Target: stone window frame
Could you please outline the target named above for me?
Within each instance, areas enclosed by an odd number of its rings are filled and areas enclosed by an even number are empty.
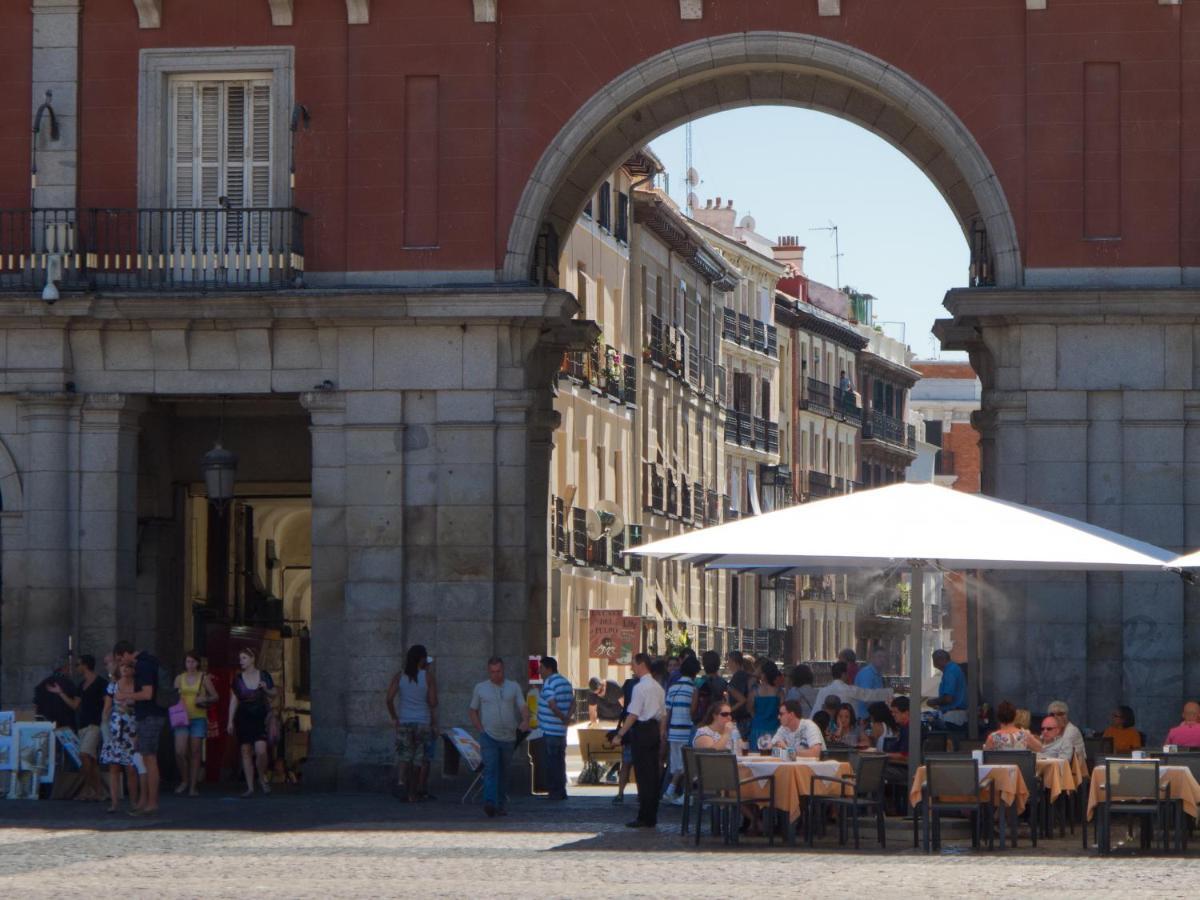
[[[272,81],[272,145],[276,150],[271,173],[273,204],[280,207],[291,206],[289,165],[290,120],[294,103],[294,46],[239,47],[147,48],[140,51],[138,98],[138,206],[144,208],[169,208],[167,150],[169,146],[170,110],[169,81],[174,76],[227,73],[238,77],[255,73],[270,73]]]

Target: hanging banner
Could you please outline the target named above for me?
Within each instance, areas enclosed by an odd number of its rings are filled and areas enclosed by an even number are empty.
[[[590,610],[589,615],[589,657],[626,665],[631,664],[633,656],[641,650],[642,621],[640,617],[625,615],[621,610]]]

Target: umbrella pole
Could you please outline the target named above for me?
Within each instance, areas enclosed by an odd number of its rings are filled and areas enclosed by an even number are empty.
[[[910,617],[910,644],[909,648],[910,668],[909,783],[915,778],[917,768],[921,765],[922,738],[921,727],[923,702],[922,693],[922,675],[924,654],[923,642],[924,616],[924,569],[919,563],[913,563],[911,567]]]
[[[982,591],[982,572],[976,570],[974,591],[968,579],[964,578],[964,589],[966,604],[968,735],[971,741],[978,740],[979,723],[978,719],[980,687],[982,683],[979,665],[978,623],[979,607]]]

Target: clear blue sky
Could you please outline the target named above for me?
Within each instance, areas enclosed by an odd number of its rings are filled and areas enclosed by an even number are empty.
[[[841,283],[876,295],[875,315],[883,326],[890,337],[903,338],[920,358],[935,355],[938,344],[929,332],[934,319],[949,316],[941,302],[947,289],[967,284],[969,248],[956,219],[937,189],[916,166],[892,146],[861,127],[826,114],[783,107],[754,107],[714,114],[693,123],[693,164],[703,181],[695,191],[702,205],[706,198],[732,198],[739,217],[753,214],[759,233],[771,238],[794,233],[806,247],[806,270],[811,278],[832,285],[836,283],[833,235],[809,229],[838,225],[841,250]],[[651,144],[669,171],[671,196],[684,207],[685,138],[682,126]]]

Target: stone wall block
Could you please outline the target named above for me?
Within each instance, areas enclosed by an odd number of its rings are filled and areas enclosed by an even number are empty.
[[[1123,417],[1125,392],[1116,390],[1100,391],[1096,390],[1087,392],[1088,402],[1088,417],[1094,425],[1097,421],[1117,421]]]
[[[277,370],[318,370],[326,367],[322,354],[317,330],[313,328],[281,328],[274,329],[269,344],[271,351],[270,365]],[[310,382],[308,389],[313,388]]]
[[[1027,325],[1020,329],[1020,353],[1021,387],[1029,390],[1044,389],[1058,388],[1057,365],[1058,358],[1055,327],[1047,325]]]
[[[423,547],[434,548],[437,544],[437,507],[432,505],[424,506],[407,505],[403,510],[406,548]]]
[[[409,580],[404,584],[403,591],[406,622],[411,625],[415,620],[436,620],[438,614],[440,601],[437,584],[429,582],[416,582]]]
[[[1088,427],[1087,436],[1087,460],[1092,463],[1119,463],[1123,455],[1123,445],[1122,428],[1119,422],[1113,421],[1100,421],[1092,420]]]
[[[437,461],[443,464],[462,463],[471,463],[493,465],[495,461],[494,428],[490,427],[469,427],[439,426],[436,431],[435,441],[437,453]]]
[[[458,546],[443,547],[437,552],[434,572],[437,580],[441,582],[453,582],[482,580],[492,581],[495,573],[496,561],[491,545],[470,547]]]
[[[438,475],[439,467],[435,465],[421,465],[406,463],[404,467],[404,494],[407,504],[417,506],[432,505],[439,502],[439,487],[440,483]],[[405,431],[407,436],[411,431]]]
[[[436,647],[446,649],[441,651],[442,655],[453,655],[459,657],[473,657],[479,670],[483,670],[482,661],[494,653],[493,624],[488,621],[477,622],[447,621],[439,619],[437,626],[437,634]]]
[[[1087,426],[1040,425],[1036,426],[1031,424],[1027,430],[1028,461],[1032,463],[1053,462],[1072,462],[1081,463],[1086,461],[1087,445]]]
[[[1123,406],[1122,414],[1125,421],[1152,420],[1181,421],[1184,416],[1184,395],[1182,391],[1124,391],[1122,395]]]
[[[1123,491],[1122,471],[1123,467],[1121,463],[1111,462],[1091,463],[1087,465],[1087,497],[1089,504],[1097,505],[1106,504],[1119,504]]]
[[[1029,391],[1026,395],[1028,420],[1056,420],[1080,421],[1088,419],[1088,394],[1083,391]]]
[[[524,467],[508,466],[501,465],[497,467],[498,474],[497,479],[497,490],[496,502],[505,505],[523,505],[526,501],[528,487],[527,480],[527,472]]]
[[[345,621],[400,621],[402,617],[402,608],[400,600],[400,589],[398,585],[381,582],[349,582],[345,588]]]
[[[1088,467],[1082,462],[1045,462],[1028,468],[1026,476],[1026,503],[1040,507],[1050,504],[1077,503],[1089,499],[1088,488]]]
[[[454,464],[427,468],[433,469],[435,473],[436,501],[439,505],[450,506],[480,506],[492,504],[496,498],[496,470],[492,465],[482,464],[456,463]]]
[[[369,390],[376,386],[375,377],[375,367],[374,334],[372,328],[339,328],[337,332],[337,372],[336,385],[343,390]],[[329,366],[323,355],[323,365]]]
[[[503,581],[524,581],[528,574],[528,561],[526,555],[518,549],[501,549],[497,552],[496,563],[496,578]]]
[[[1147,503],[1178,504],[1183,488],[1183,468],[1179,463],[1171,462],[1156,463],[1152,462],[1124,463],[1122,475],[1124,493],[1127,498]]]
[[[399,463],[389,465],[349,465],[345,468],[346,500],[350,506],[400,506],[403,501],[403,487],[404,483],[403,468]]]
[[[1122,530],[1124,534],[1165,548],[1181,549],[1183,544],[1184,525],[1183,520],[1183,506],[1177,505],[1131,503],[1127,500],[1124,507],[1123,526]]]
[[[1058,325],[1057,353],[1060,360],[1058,386],[1065,389],[1098,390],[1160,390],[1164,387],[1162,365],[1147,365],[1147,360],[1161,360],[1163,352],[1163,329],[1159,326],[1129,324],[1118,328],[1111,325]]]
[[[346,541],[348,546],[388,546],[399,547],[402,536],[402,510],[395,507],[349,507],[345,510],[346,526]]]
[[[491,422],[495,417],[495,404],[496,394],[492,391],[455,390],[457,391],[437,391],[436,396],[437,421],[446,423],[463,422]]]
[[[494,585],[483,583],[440,584],[437,591],[439,606],[439,621],[459,621],[476,622],[492,620],[494,616]]]
[[[1060,624],[1070,624],[1074,625],[1086,623],[1088,615],[1087,588],[1082,578],[1077,578],[1076,583],[1065,583],[1061,581],[1032,581],[1026,584],[1026,622],[1031,623],[1050,624],[1056,627]]]
[[[346,391],[344,395],[346,403],[346,423],[354,424],[394,425],[398,427],[405,421],[404,394],[398,391]]]
[[[1126,425],[1122,433],[1123,458],[1130,462],[1183,462],[1184,427],[1181,419],[1176,423],[1157,425]]]
[[[236,332],[199,329],[188,332],[188,361],[192,369],[207,370],[235,370],[239,368],[239,362]]]
[[[515,427],[501,427],[497,433],[497,454],[499,462],[508,466],[522,466],[526,464],[529,439],[528,433],[523,426]]]
[[[346,490],[345,467],[319,466],[313,465],[311,476],[312,504],[317,508],[328,508],[340,506],[345,502]]]
[[[403,574],[403,552],[397,548],[363,547],[348,547],[347,551],[348,561],[348,570],[352,578],[366,581],[399,582]]]
[[[1183,390],[1190,390],[1198,383],[1194,380],[1193,371],[1195,357],[1193,344],[1195,331],[1194,327],[1166,327],[1164,333],[1165,362],[1164,367],[1164,387],[1168,389]]]
[[[458,327],[419,327],[395,328],[385,327],[375,329],[374,344],[374,385],[380,388],[403,389],[459,389],[463,387],[463,335]]]
[[[388,425],[370,427],[359,426],[345,431],[346,462],[348,466],[356,464],[393,464],[399,467],[403,460],[403,434],[400,428]]]
[[[492,546],[495,533],[495,510],[491,505],[485,506],[438,507],[436,516],[437,544],[441,547],[457,547]]]

